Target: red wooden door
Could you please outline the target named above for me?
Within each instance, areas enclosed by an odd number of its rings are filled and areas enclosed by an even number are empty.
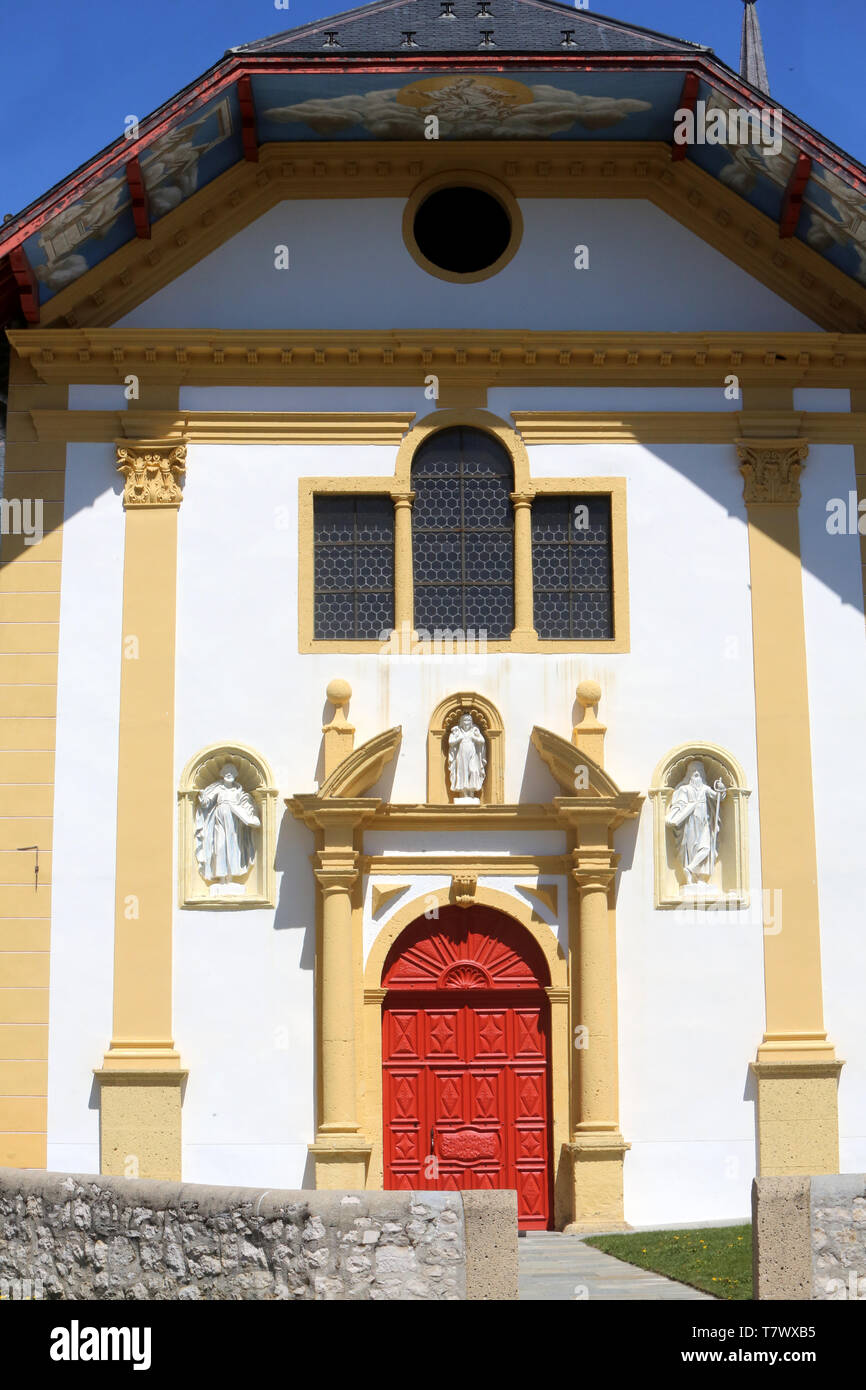
[[[401,1189],[515,1188],[518,1194],[518,1216],[521,1229],[546,1229],[550,1225],[552,1181],[549,1134],[549,1005],[544,989],[548,969],[535,942],[513,920],[488,908],[442,908],[438,920],[416,922],[402,934],[386,961],[382,982],[388,991],[383,1006],[383,1072],[385,1187]]]

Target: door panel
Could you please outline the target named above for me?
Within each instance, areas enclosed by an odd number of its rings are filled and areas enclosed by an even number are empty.
[[[389,994],[383,1009],[385,1187],[445,1190],[514,1188],[517,1192],[520,1228],[547,1228],[550,1215],[549,1092],[547,998],[510,998],[487,990],[451,991],[447,1006],[426,994],[410,999]]]

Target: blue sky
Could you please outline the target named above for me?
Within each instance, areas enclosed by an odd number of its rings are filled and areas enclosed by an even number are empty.
[[[76,0],[43,0],[26,8],[21,0],[0,0],[0,23],[4,37],[0,63],[0,214],[16,213],[122,133],[125,115],[145,116],[212,65],[227,49],[350,7],[337,0],[290,0],[290,9],[277,9],[271,0]],[[772,95],[784,106],[866,164],[866,110],[861,99],[866,32],[866,0],[759,0],[758,12],[764,35]],[[707,45],[731,66],[738,66],[742,0],[601,0],[595,12]]]

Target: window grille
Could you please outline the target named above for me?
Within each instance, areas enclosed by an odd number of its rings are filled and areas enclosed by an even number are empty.
[[[344,640],[383,640],[382,635],[394,627],[394,511],[391,496],[318,495],[314,500],[314,560],[315,592],[314,634],[317,639]]]
[[[479,430],[455,426],[431,435],[418,449],[412,466],[412,487],[415,497],[412,519],[415,622],[417,630],[473,633],[491,640],[509,639],[513,627],[514,599],[513,510],[510,495],[514,483],[508,452],[491,436]]]

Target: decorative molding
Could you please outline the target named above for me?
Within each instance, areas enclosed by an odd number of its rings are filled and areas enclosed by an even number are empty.
[[[619,797],[620,791],[613,779],[584,751],[579,750],[568,740],[548,730],[535,726],[530,734],[532,744],[560,787],[571,798],[578,792],[579,771],[586,769],[590,785],[583,792],[584,797]]]
[[[472,906],[475,900],[477,884],[477,877],[475,873],[461,872],[452,875],[451,884],[451,899],[457,906],[465,908]]]
[[[523,875],[552,875],[565,873],[565,861],[562,855],[528,854],[524,853],[502,854],[476,852],[469,856],[446,852],[422,852],[414,853],[362,855],[361,865],[363,873],[377,876],[393,874],[414,877],[451,875],[457,869],[489,877],[511,877]],[[548,824],[547,829],[556,830],[556,826]],[[465,815],[459,818],[465,827]]]
[[[540,921],[548,920],[538,911],[538,907],[544,908],[555,920],[558,916],[558,896],[559,890],[557,884],[543,885],[538,884],[534,885],[515,884],[515,888],[520,892],[528,896],[535,905],[533,909],[533,920]]]
[[[410,198],[420,181],[467,170],[503,184],[512,197],[645,198],[829,331],[862,332],[866,326],[866,290],[799,239],[791,237],[780,250],[778,224],[689,160],[671,163],[670,146],[661,142],[560,142],[530,141],[513,142],[366,141],[349,146],[344,142],[276,142],[261,146],[258,163],[239,162],[152,225],[150,241],[131,241],[41,305],[41,322],[102,327],[118,320],[278,203],[297,198]]]
[[[117,444],[117,470],[124,478],[123,504],[125,508],[179,508],[183,495],[179,478],[185,470],[186,446],[141,441],[138,445]]]
[[[441,383],[470,387],[607,385],[719,387],[733,370],[744,388],[753,385],[866,387],[866,334],[718,331],[701,333],[442,329],[401,331],[146,329],[92,327],[18,329],[7,332],[14,351],[44,382],[121,384],[130,372],[160,383],[186,385],[410,385],[420,387],[429,372],[439,375]],[[122,412],[132,420],[138,411]]]
[[[402,883],[383,887],[374,884],[371,891],[371,904],[372,914],[375,918],[394,898],[407,891],[409,884]],[[362,871],[364,871],[363,859],[362,861]]]
[[[329,777],[323,782],[317,794],[318,799],[361,797],[379,778],[386,764],[392,760],[398,750],[402,736],[402,726],[397,726],[378,735],[361,745],[345,758]]]
[[[33,408],[10,419],[10,442],[115,442],[120,438],[156,438],[171,442],[225,444],[378,444],[402,447],[413,427],[414,412],[219,412],[46,410]],[[734,444],[750,420],[743,412],[647,411],[611,412],[512,412],[519,444],[675,443]],[[866,445],[866,412],[790,412],[776,416],[782,434],[793,436],[805,429],[811,442]],[[604,478],[565,480],[581,490],[601,490],[611,480]],[[532,479],[533,492],[562,489],[562,479]],[[413,493],[393,492],[395,503],[412,499]],[[28,420],[32,431],[24,438]]]
[[[746,505],[768,503],[795,507],[799,505],[801,494],[799,479],[809,450],[808,441],[795,439],[774,440],[766,439],[748,440],[739,438],[736,442],[744,484],[743,494]]]

